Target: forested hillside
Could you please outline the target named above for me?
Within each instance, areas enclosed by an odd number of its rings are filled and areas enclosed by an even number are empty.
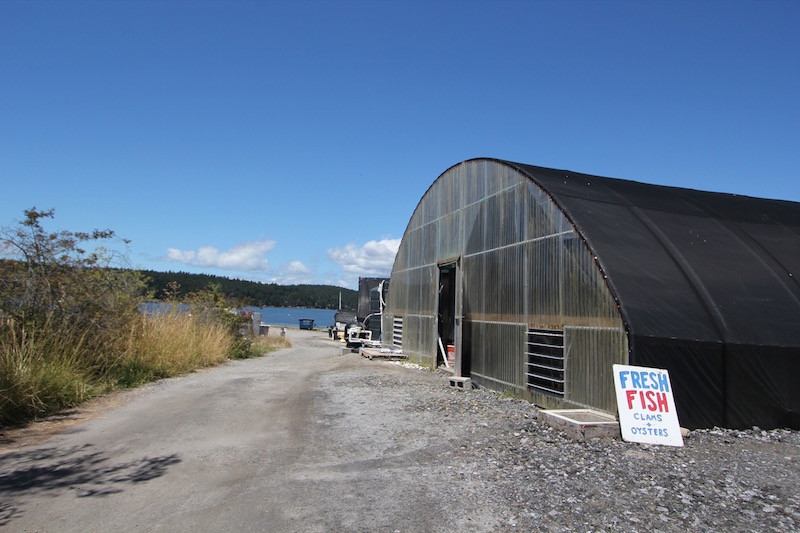
[[[338,309],[340,292],[343,309],[356,310],[358,291],[325,285],[283,285],[248,281],[203,274],[194,274],[183,272],[161,272],[144,270],[140,272],[146,277],[147,289],[152,291],[157,299],[166,299],[165,290],[172,281],[178,284],[178,298],[206,288],[211,284],[219,285],[221,292],[248,305],[260,307],[300,307],[326,309]]]

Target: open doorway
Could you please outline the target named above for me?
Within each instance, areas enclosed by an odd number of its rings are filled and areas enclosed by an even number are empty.
[[[445,366],[454,371],[456,364],[456,348],[458,333],[457,327],[460,322],[457,318],[457,292],[458,262],[444,264],[439,266],[438,297],[438,334],[437,367]]]

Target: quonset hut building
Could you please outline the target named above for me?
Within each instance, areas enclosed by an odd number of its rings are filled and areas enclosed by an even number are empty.
[[[434,368],[444,361],[439,341],[455,350],[454,372],[488,388],[512,391],[535,404],[550,408],[592,408],[616,414],[612,367],[616,363],[669,369],[681,425],[688,427],[800,427],[800,203],[652,185],[490,159],[474,159],[452,166],[431,185],[413,213],[396,256],[384,316],[384,343],[399,347],[415,361]]]

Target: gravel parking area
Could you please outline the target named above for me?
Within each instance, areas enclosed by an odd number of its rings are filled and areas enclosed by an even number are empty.
[[[389,451],[408,439],[420,439],[435,444],[436,457],[419,458],[419,475],[437,479],[429,485],[445,505],[451,500],[460,507],[447,509],[445,518],[464,530],[553,531],[797,531],[800,527],[800,435],[797,431],[752,429],[745,431],[715,429],[692,431],[683,448],[632,444],[609,438],[578,442],[540,422],[536,407],[520,400],[503,398],[489,390],[459,391],[449,387],[443,374],[410,368],[402,372],[358,372],[329,374],[327,378],[342,402],[360,401],[369,405],[374,425],[391,417],[393,427],[383,427],[372,446]],[[390,363],[381,362],[375,366],[389,367]]]

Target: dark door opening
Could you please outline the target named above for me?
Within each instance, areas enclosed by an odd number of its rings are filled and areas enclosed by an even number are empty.
[[[437,352],[437,367],[445,364],[445,358],[448,358],[447,364],[451,369],[455,367],[455,349],[457,334],[457,315],[456,311],[457,279],[457,262],[444,265],[441,265],[439,270],[438,299],[438,333],[440,343]]]

